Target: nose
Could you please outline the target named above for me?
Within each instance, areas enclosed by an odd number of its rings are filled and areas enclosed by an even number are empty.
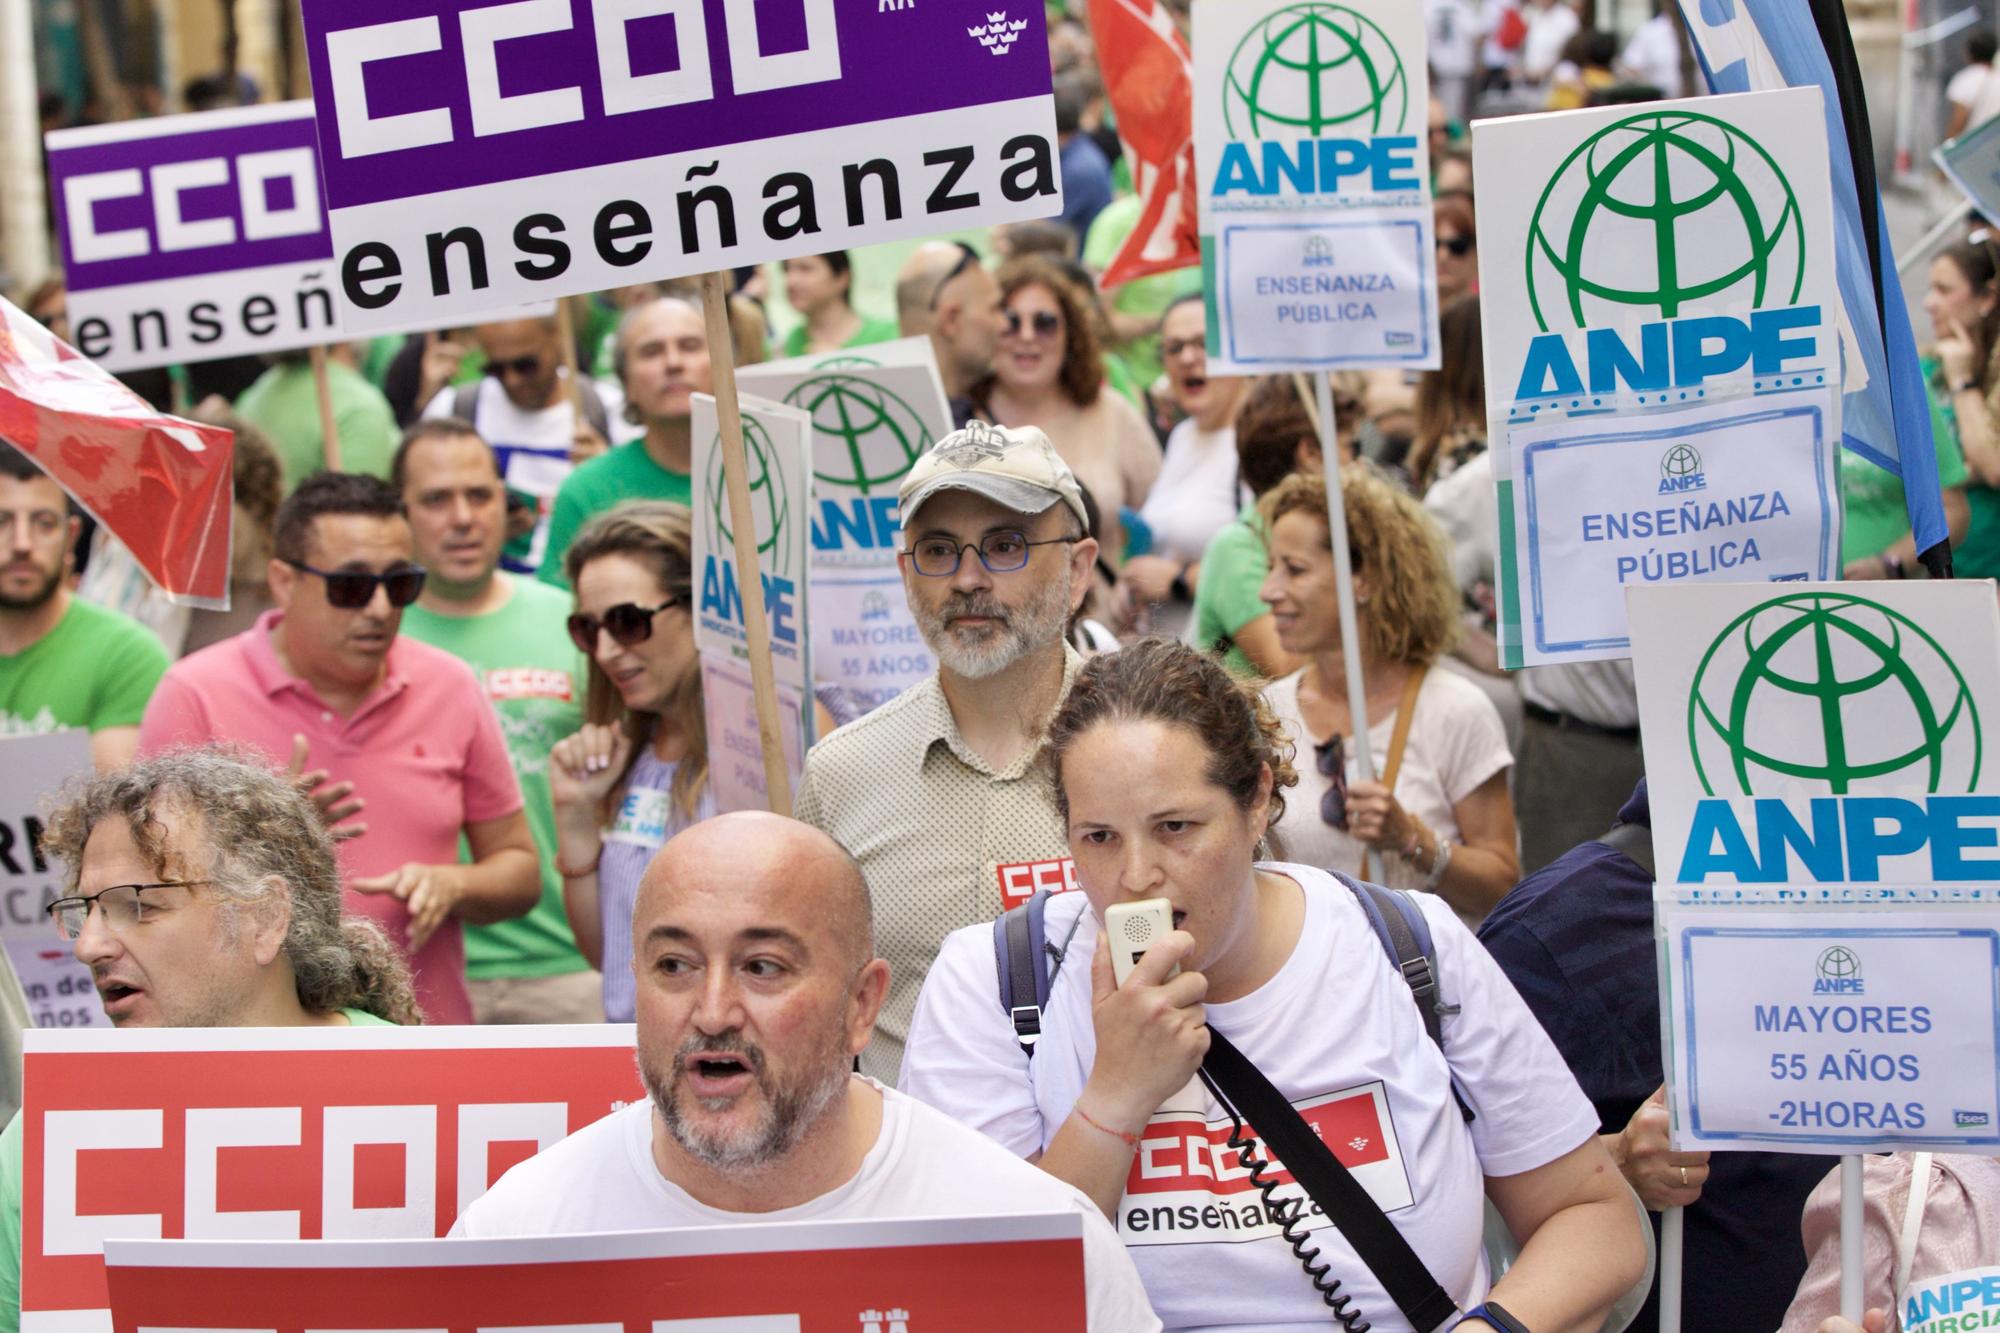
[[[725,964],[706,968],[692,1020],[694,1028],[705,1035],[716,1035],[745,1027],[746,1017],[741,1002],[742,997],[735,969]]]
[[[475,515],[475,509],[469,497],[461,495],[453,498],[450,504],[449,521],[454,528],[467,527],[472,523]]]
[[[1281,582],[1279,570],[1274,566],[1269,568],[1259,590],[1259,599],[1268,604],[1274,604],[1283,596],[1278,586]]]
[[[951,579],[952,588],[963,591],[976,591],[992,588],[993,578],[981,559],[976,546],[968,543],[960,548],[958,567]]]
[[[369,616],[377,620],[386,621],[396,615],[396,609],[389,599],[386,583],[377,582],[371,592],[370,598],[363,610]]]
[[[1140,899],[1157,896],[1156,890],[1160,880],[1158,864],[1151,847],[1145,839],[1126,839],[1119,867],[1118,887],[1121,893],[1132,899]]]
[[[105,924],[103,910],[94,903],[89,906],[76,939],[72,943],[72,952],[77,961],[87,966],[96,961],[106,960],[116,955],[120,950],[118,938]]]
[[[622,648],[612,636],[607,626],[599,626],[592,656],[599,666],[609,672],[613,661],[620,655]]]

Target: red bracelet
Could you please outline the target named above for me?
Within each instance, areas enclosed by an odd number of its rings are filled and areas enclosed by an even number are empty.
[[[1139,1135],[1110,1128],[1095,1120],[1078,1103],[1073,1105],[1073,1110],[1085,1123],[1101,1132],[1119,1139],[1129,1147],[1136,1149],[1141,1143]]]

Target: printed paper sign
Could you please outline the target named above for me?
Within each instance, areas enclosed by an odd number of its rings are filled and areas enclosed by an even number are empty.
[[[2000,876],[2000,786],[1983,730],[2000,698],[2000,613],[1990,582],[1860,582],[1634,588],[1629,599],[1658,879],[1678,884],[1989,884]]]
[[[187,1241],[113,1241],[107,1248],[116,1333],[199,1328],[207,1333],[312,1328],[362,1333],[802,1333],[987,1333],[995,1329],[1085,1333],[1087,1316],[1081,1215],[1069,1214],[765,1224],[492,1240],[218,1244]]]
[[[64,865],[45,856],[41,844],[44,811],[49,798],[72,779],[89,777],[94,772],[87,732],[81,730],[62,730],[43,735],[0,736],[0,896],[0,940],[24,992],[34,1027],[65,1028],[108,1026],[88,969],[75,959],[71,944],[61,939],[45,909],[65,891]]]
[[[1904,1294],[1904,1307],[1901,1327],[1909,1333],[1966,1333],[1970,1330],[2000,1327],[2000,1266],[1963,1271],[1936,1278],[1914,1276]]]
[[[1849,1153],[1931,1148],[1988,1153],[2000,1146],[2000,903],[1942,889],[1695,889],[1663,884],[1655,892],[1664,959],[1663,1022],[1671,1055],[1675,1147],[1685,1152],[1724,1148]]]
[[[24,1062],[21,1329],[32,1333],[105,1327],[104,1243],[118,1238],[262,1239],[401,1239],[438,1236],[508,1167],[610,1112],[642,1097],[629,1025],[544,1027],[197,1029],[26,1033]],[[198,1321],[167,1318],[163,1327],[189,1327]]]
[[[1435,268],[1427,141],[1427,50],[1422,8],[1399,0],[1198,0],[1194,7],[1194,131],[1211,371],[1226,374],[1360,367],[1436,368],[1439,364]]]
[[[1021,0],[992,0],[971,6],[888,0],[813,0],[778,8],[737,0],[707,5],[566,0],[306,0],[302,8],[340,283],[361,327],[583,292],[1059,212],[1060,180],[1043,9]]]
[[[920,456],[951,430],[951,415],[928,339],[916,338],[836,354],[745,367],[739,374],[740,386],[810,413],[813,432],[813,519],[811,527],[814,606],[812,650],[818,676],[843,686],[852,700],[864,710],[872,709],[933,672],[936,664],[910,612],[897,563],[902,531],[896,499],[901,480]]]
[[[1937,165],[1965,194],[1979,212],[1986,217],[2000,216],[2000,116],[1969,129],[1956,138],[1934,150],[1933,158]]]
[[[704,652],[701,665],[708,739],[709,779],[718,811],[770,809],[752,679],[747,663]],[[792,790],[796,790],[802,778],[806,741],[813,719],[807,695],[788,685],[776,686],[780,735]]]
[[[1480,259],[1485,371],[1501,536],[1499,633],[1505,666],[1631,656],[1631,639],[1617,619],[1619,590],[1641,584],[1827,577],[1838,542],[1838,507],[1820,500],[1836,476],[1840,367],[1830,183],[1819,90],[1805,88],[1479,121],[1474,128],[1475,164],[1482,180]],[[1592,544],[1575,528],[1547,533],[1544,520],[1569,524],[1613,495],[1630,528],[1649,510],[1673,509],[1677,516],[1651,549]],[[1735,521],[1731,504],[1784,491],[1789,536],[1774,543],[1758,520]],[[1544,607],[1581,602],[1586,619],[1564,630],[1536,618],[1537,595]],[[1586,552],[1579,560],[1530,565],[1536,541]],[[1543,464],[1534,482],[1536,517],[1527,516],[1528,450],[1539,445]],[[1700,523],[1690,530],[1677,515],[1698,498]],[[1559,464],[1549,448],[1556,441],[1571,445]],[[1709,524],[1709,501],[1720,502],[1720,522]],[[1653,503],[1642,503],[1642,482],[1654,485]],[[1594,488],[1560,499],[1556,489]],[[1611,452],[1627,455],[1614,473]]]

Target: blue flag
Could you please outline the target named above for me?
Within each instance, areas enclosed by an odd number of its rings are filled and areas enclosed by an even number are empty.
[[[1811,86],[1822,90],[1831,161],[1838,283],[1843,307],[1844,389],[1842,416],[1843,443],[1849,451],[1901,478],[1917,550],[1923,552],[1946,538],[1926,388],[1919,368],[1909,317],[1898,285],[1879,196],[1872,184],[1872,163],[1861,164],[1871,183],[1865,200],[1860,197],[1840,92],[1808,0],[1678,0],[1710,92],[1731,93]],[[1870,265],[1862,208],[1873,210],[1879,241],[1879,268]]]

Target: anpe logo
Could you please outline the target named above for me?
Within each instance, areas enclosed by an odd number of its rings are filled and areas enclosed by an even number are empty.
[[[1689,444],[1681,443],[1673,446],[1662,456],[1660,465],[1661,477],[1659,494],[1681,493],[1705,489],[1706,483],[1699,452]]]
[[[1802,291],[1805,273],[1803,222],[1792,187],[1769,153],[1740,129],[1716,118],[1691,111],[1632,115],[1597,132],[1571,152],[1546,186],[1531,221],[1526,262],[1531,307],[1541,330],[1610,324],[1623,308],[1637,307],[1662,320],[1677,318],[1684,304],[1718,296],[1745,301],[1752,308],[1793,305]],[[1611,256],[1653,255],[1653,285],[1624,287],[1595,278]]]
[[[763,424],[746,412],[742,417],[749,491],[755,526],[760,564],[770,561],[770,573],[789,580],[796,573],[790,567],[790,549],[783,539],[790,516],[783,482],[774,465],[775,449]],[[716,552],[725,558],[734,559],[733,533],[723,472],[723,453],[719,447],[712,452],[707,480],[708,518]]]
[[[1812,989],[1814,994],[1838,994],[1857,995],[1865,992],[1860,961],[1855,953],[1846,946],[1834,945],[1822,951],[1815,963],[1816,975]]]
[[[1844,593],[1813,592],[1773,598],[1736,617],[1715,640],[1698,665],[1689,698],[1688,735],[1695,770],[1706,795],[1784,795],[1848,795],[1855,785],[1901,775],[1930,794],[1976,790],[1983,744],[1976,704],[1963,674],[1932,636],[1908,617],[1879,603]],[[1815,749],[1791,750],[1800,735],[1819,737]]]
[[[1229,137],[1237,140],[1320,138],[1331,132],[1368,135],[1400,133],[1409,121],[1409,84],[1394,44],[1374,21],[1343,5],[1306,2],[1273,12],[1246,34],[1230,57],[1223,89],[1223,117]]]
[[[785,403],[810,413],[816,434],[838,442],[846,460],[839,469],[815,470],[817,479],[836,486],[851,487],[866,497],[879,487],[892,490],[933,442],[919,412],[899,395],[877,384],[852,374],[819,374],[800,382],[784,398]]]

